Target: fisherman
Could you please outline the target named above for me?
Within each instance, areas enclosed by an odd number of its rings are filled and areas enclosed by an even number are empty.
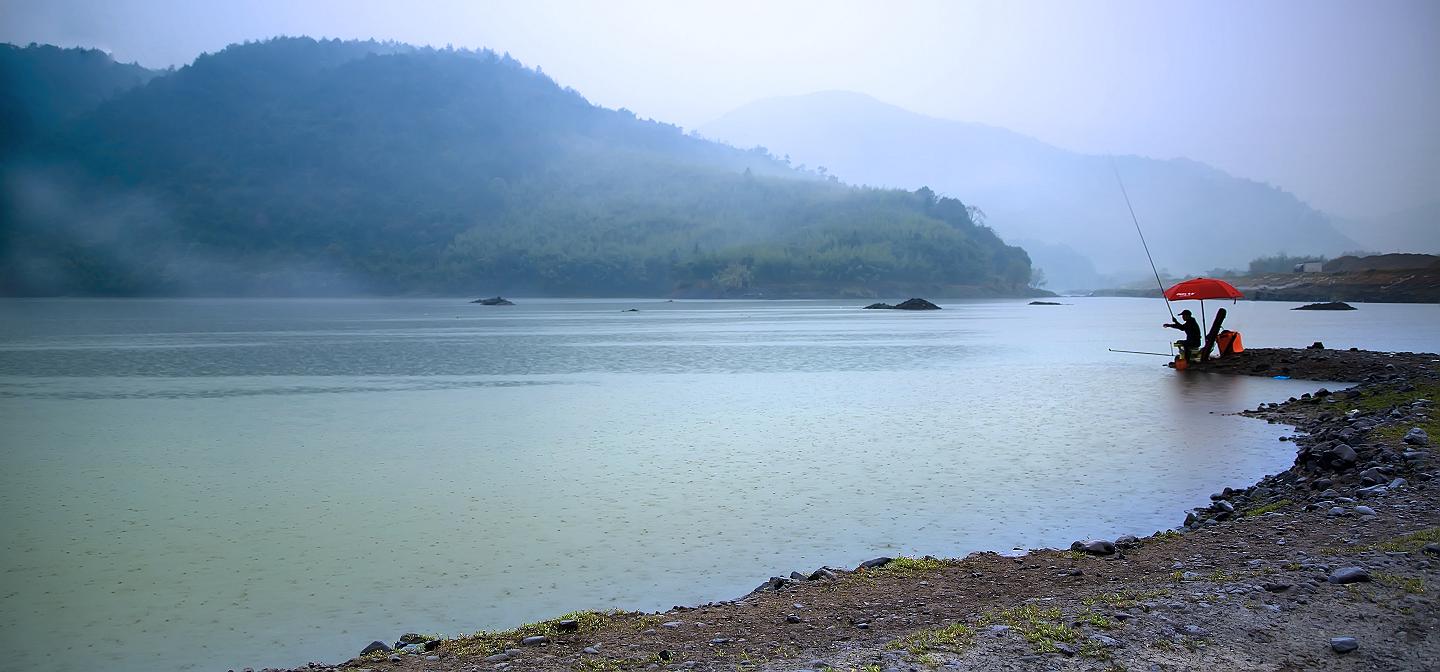
[[[1183,324],[1179,322],[1166,323],[1161,326],[1184,331],[1186,336],[1183,342],[1177,342],[1181,347],[1183,356],[1188,360],[1191,353],[1198,351],[1202,341],[1200,327],[1193,317],[1191,311],[1187,309],[1181,311],[1180,315],[1183,319]]]

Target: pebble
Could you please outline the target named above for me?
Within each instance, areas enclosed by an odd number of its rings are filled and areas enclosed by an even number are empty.
[[[1358,643],[1355,637],[1335,637],[1330,639],[1330,646],[1334,652],[1344,654],[1358,649]]]
[[[1203,637],[1207,635],[1207,631],[1199,626],[1195,625],[1186,625],[1180,630],[1186,635],[1194,637]]]
[[[786,623],[796,624],[801,622],[801,618],[794,614],[791,614],[786,616]]]
[[[543,635],[538,635],[534,636],[526,637],[521,640],[522,645],[530,646],[541,645],[549,642],[550,641],[548,637]]]
[[[682,623],[681,621],[670,621],[670,622],[661,623],[661,627],[671,629],[673,629],[681,627]]]
[[[1073,656],[1079,653],[1079,649],[1073,645],[1063,642],[1055,642],[1054,645],[1059,652],[1067,656]]]
[[[1377,514],[1374,509],[1368,506],[1362,505],[1354,507],[1354,512],[1360,515],[1369,516],[1373,516]]]
[[[596,655],[600,653],[598,646],[588,646],[590,647],[585,647],[582,651],[587,654]]]
[[[425,656],[424,659],[431,662],[439,661],[440,657],[437,655],[431,655],[429,656]]]
[[[1367,582],[1372,579],[1365,569],[1360,567],[1345,567],[1337,569],[1330,573],[1327,579],[1330,583],[1339,584],[1345,584],[1357,582]]]

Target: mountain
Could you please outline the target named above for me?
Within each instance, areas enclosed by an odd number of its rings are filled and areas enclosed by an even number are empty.
[[[698,129],[704,135],[742,147],[763,146],[794,161],[820,167],[853,183],[903,188],[927,185],[943,193],[960,194],[985,213],[1005,238],[1026,242],[1037,267],[1045,270],[1052,288],[1090,287],[1104,274],[1141,274],[1150,271],[1114,174],[1121,174],[1158,266],[1177,272],[1198,272],[1217,267],[1243,267],[1248,260],[1266,252],[1333,254],[1356,248],[1356,243],[1334,229],[1327,217],[1279,188],[1232,176],[1200,163],[1184,159],[1158,160],[1133,156],[1105,157],[1069,152],[1006,129],[920,115],[857,93],[828,92],[768,99],[745,105]]]
[[[126,90],[140,86],[163,73],[132,64],[117,63],[106,53],[93,49],[63,49],[48,45],[31,45],[24,48],[4,43],[0,48],[0,128],[7,130],[0,138],[0,148],[12,147],[22,138],[35,137],[50,132],[67,120]]]
[[[682,133],[679,128],[599,106],[505,55],[389,43],[281,38],[235,45],[100,102],[48,132],[31,135],[0,161],[5,193],[0,209],[0,290],[12,294],[317,294],[362,293],[644,295],[980,295],[1024,292],[1032,270],[1024,250],[1005,244],[961,202],[929,192],[858,188],[789,166],[761,151],[743,151]]]
[[[1356,239],[1364,249],[1382,252],[1440,253],[1440,200],[1398,211],[1361,219],[1337,219],[1336,224],[1339,229]]]

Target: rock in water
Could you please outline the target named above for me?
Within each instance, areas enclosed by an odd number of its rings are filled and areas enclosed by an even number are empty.
[[[1032,301],[1027,305],[1046,306],[1052,306],[1065,305],[1058,302],[1040,301]]]
[[[879,303],[875,303],[864,307],[864,309],[894,309],[895,306],[885,303],[881,302]]]
[[[932,303],[927,300],[919,298],[911,298],[893,307],[898,310],[941,310],[939,306]]]
[[[515,305],[514,303],[499,296],[477,299],[471,302],[471,303],[489,306],[508,306]]]
[[[1308,304],[1291,310],[1337,310],[1341,311],[1350,310],[1357,310],[1354,307],[1344,302],[1335,301],[1333,302],[1325,302]]]

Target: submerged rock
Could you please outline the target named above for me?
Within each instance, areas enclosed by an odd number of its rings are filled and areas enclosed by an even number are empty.
[[[477,299],[471,302],[473,304],[477,304],[489,306],[509,306],[516,305],[512,302],[499,296]]]
[[[865,309],[882,309],[905,310],[940,310],[940,307],[924,299],[918,298],[912,298],[896,305],[892,305],[884,303],[877,303],[865,306]]]
[[[1042,301],[1032,301],[1027,305],[1046,306],[1052,306],[1065,305],[1058,302]]]

